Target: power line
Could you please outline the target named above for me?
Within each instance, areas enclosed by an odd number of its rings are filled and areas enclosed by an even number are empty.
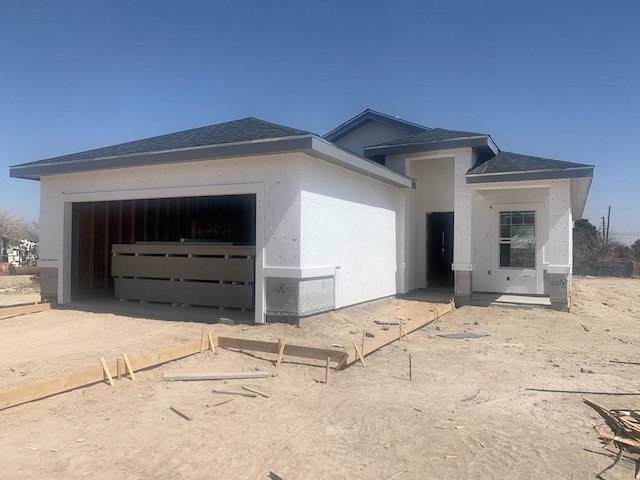
[[[635,209],[623,207],[617,207],[613,206],[610,208],[621,210],[631,211],[636,212],[640,212],[640,209]]]

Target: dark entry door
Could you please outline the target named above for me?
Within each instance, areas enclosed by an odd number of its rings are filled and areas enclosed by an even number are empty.
[[[439,212],[435,213],[427,214],[427,286],[433,288],[453,288],[454,284],[454,276],[451,266],[453,262],[453,246],[454,216],[453,212]]]

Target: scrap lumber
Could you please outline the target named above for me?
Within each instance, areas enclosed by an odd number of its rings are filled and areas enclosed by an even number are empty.
[[[242,396],[246,397],[255,398],[259,395],[258,394],[251,392],[238,392],[214,389],[210,392],[214,393],[228,395]]]
[[[241,388],[248,391],[256,394],[261,396],[265,398],[270,398],[271,395],[256,389],[243,385],[242,384]]]
[[[170,410],[172,411],[184,419],[188,421],[192,421],[192,417],[184,413],[176,408],[172,406],[170,406]]]
[[[432,323],[443,315],[451,311],[452,305],[449,303],[442,306],[437,307],[435,312],[431,311],[427,312],[426,317],[420,318],[410,319],[402,325],[402,329],[407,335]],[[377,335],[367,342],[366,350],[361,352],[364,357],[385,346],[398,340],[400,335],[395,331],[391,330]],[[336,368],[339,370],[359,361],[358,354],[355,349],[352,349],[345,358],[341,360]]]
[[[162,376],[165,381],[194,381],[217,380],[242,379],[248,379],[267,378],[272,376],[272,374],[268,372],[252,372],[226,372],[204,373],[167,373]]]
[[[621,458],[624,450],[637,455],[640,454],[640,421],[635,413],[638,413],[636,409],[622,410],[609,409],[591,400],[585,398],[583,401],[597,411],[611,429],[613,433],[598,431],[598,435],[607,442],[607,447],[613,443],[618,450],[618,453],[614,462],[599,473],[598,476],[617,465]],[[634,478],[640,479],[640,457],[636,457],[636,470]]]
[[[208,404],[205,406],[210,407],[216,407],[230,402],[237,399],[239,397],[234,396],[233,397],[222,400],[212,404]]]
[[[0,308],[0,317],[9,317],[19,315],[35,313],[46,311],[51,309],[51,303],[37,303],[33,304],[20,305],[5,307]]]
[[[565,390],[561,389],[555,389],[533,388],[525,388],[526,391],[532,391],[546,393],[562,393],[571,394],[594,395],[623,396],[640,396],[640,392],[618,392],[596,391]]]

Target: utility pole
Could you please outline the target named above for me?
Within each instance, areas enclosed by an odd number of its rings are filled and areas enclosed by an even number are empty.
[[[606,237],[605,250],[605,254],[609,253],[608,252],[609,238],[610,224],[610,220],[611,206],[609,206],[608,209],[607,222]]]

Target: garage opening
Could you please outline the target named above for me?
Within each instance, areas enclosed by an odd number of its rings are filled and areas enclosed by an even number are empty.
[[[256,201],[255,194],[144,199],[74,203],[72,209],[72,236],[71,289],[72,301],[95,297],[110,297],[168,303],[248,309],[253,309],[255,289]]]

